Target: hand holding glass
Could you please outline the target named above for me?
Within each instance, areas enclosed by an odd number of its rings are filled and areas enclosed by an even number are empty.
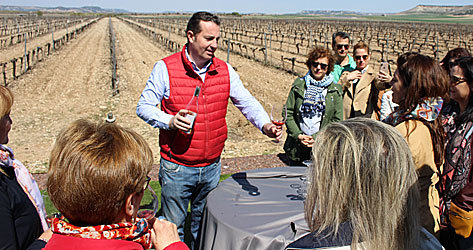
[[[274,125],[279,126],[280,126],[284,125],[287,118],[287,109],[286,105],[271,105],[271,121]]]
[[[272,123],[277,126],[282,126],[285,124],[287,117],[287,106],[285,105],[278,104],[276,105],[271,105],[271,114],[270,118]],[[280,141],[277,139],[274,141],[277,143]]]

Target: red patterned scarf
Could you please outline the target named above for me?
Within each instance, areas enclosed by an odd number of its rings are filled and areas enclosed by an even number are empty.
[[[52,220],[51,230],[55,233],[63,235],[82,238],[99,239],[106,239],[129,240],[141,244],[144,249],[150,249],[152,245],[151,242],[151,233],[149,229],[147,221],[145,219],[141,219],[134,223],[120,223],[108,225],[102,225],[82,227],[75,226],[63,220],[54,217]]]

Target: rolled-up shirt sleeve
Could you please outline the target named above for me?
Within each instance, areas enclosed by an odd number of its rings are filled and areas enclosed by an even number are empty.
[[[239,76],[235,71],[231,65],[227,63],[229,72],[230,80],[230,98],[232,102],[242,113],[246,118],[250,122],[262,132],[263,125],[271,122],[269,117],[267,113],[264,109],[262,105],[258,102],[244,86]]]
[[[142,119],[153,127],[163,129],[169,129],[169,122],[173,116],[162,111],[158,106],[161,102],[163,98],[169,98],[169,77],[166,65],[163,60],[159,60],[155,65],[152,71],[144,89],[140,97],[136,110],[136,114]]]

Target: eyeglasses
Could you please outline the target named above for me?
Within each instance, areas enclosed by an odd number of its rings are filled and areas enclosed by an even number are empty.
[[[148,176],[147,175],[145,182],[145,184],[143,190],[146,190],[148,187],[151,180],[152,179]]]
[[[348,45],[350,44],[337,44],[336,46],[338,50],[341,50],[343,48],[346,50],[348,50],[350,46]]]
[[[466,81],[467,80],[463,77],[461,77],[451,76],[450,79],[450,83],[454,86],[455,86],[461,83]]]
[[[326,70],[328,67],[328,65],[323,63],[316,62],[312,62],[312,66],[315,68],[318,68],[319,65],[322,70]]]
[[[361,60],[361,58],[364,58],[362,59],[366,61],[368,59],[369,55],[361,55],[363,56],[358,55],[356,57],[355,55],[355,60]]]
[[[147,176],[144,187],[144,192],[142,200],[141,200],[139,209],[137,213],[137,217],[140,218],[144,218],[148,220],[149,220],[155,216],[158,210],[158,198],[155,192],[152,188],[151,185],[149,185],[151,178]]]

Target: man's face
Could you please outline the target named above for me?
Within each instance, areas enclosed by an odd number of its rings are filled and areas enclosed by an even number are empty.
[[[370,56],[366,49],[356,49],[354,53],[354,57],[356,64],[356,69],[358,70],[362,70],[368,65],[370,58]]]
[[[349,46],[349,39],[347,38],[343,39],[342,37],[337,36],[335,39],[335,43],[333,47],[333,49],[339,57],[344,58],[346,57],[348,52]]]
[[[187,35],[189,42],[189,53],[191,54],[191,58],[195,61],[196,64],[203,63],[209,61],[214,55],[217,49],[218,41],[220,37],[220,29],[218,25],[213,22],[209,21],[200,21],[200,25],[201,31],[195,35],[192,31],[187,31]]]

